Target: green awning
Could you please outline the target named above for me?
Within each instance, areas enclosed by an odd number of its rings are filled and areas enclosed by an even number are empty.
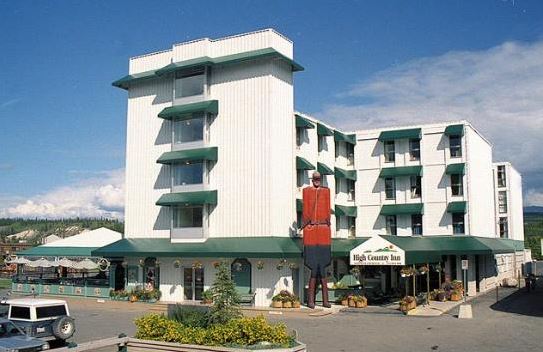
[[[453,174],[459,174],[464,175],[465,173],[465,163],[457,163],[455,164],[451,164],[447,165],[446,170],[446,174],[450,175]]]
[[[147,80],[152,79],[157,77],[154,70],[150,70],[152,71],[147,71],[139,73],[127,75],[117,80],[112,83],[113,86],[127,90],[129,88],[130,84],[137,83]]]
[[[332,253],[332,257],[349,257],[351,250],[364,242],[370,238],[358,238],[348,239],[332,239],[332,244],[331,249]]]
[[[333,170],[327,166],[323,163],[317,162],[317,171],[322,175],[330,175],[334,174],[334,170]]]
[[[416,128],[412,129],[406,129],[398,130],[384,131],[380,133],[379,137],[379,141],[385,141],[401,139],[421,139],[422,136],[420,128]]]
[[[337,141],[341,141],[355,145],[356,143],[356,135],[354,134],[347,135],[336,130],[334,130],[334,140]]]
[[[301,240],[288,237],[230,237],[228,238],[208,238],[205,242],[191,243],[172,243],[169,238],[143,238],[123,239],[101,248],[93,251],[93,255],[105,257],[163,257],[188,258],[302,258]]]
[[[450,202],[447,206],[447,212],[450,213],[466,213],[467,209],[467,202],[465,201],[456,201],[454,202]]]
[[[90,257],[92,251],[97,249],[100,247],[61,247],[45,246],[40,246],[34,247],[15,253],[19,256],[40,257],[54,257],[58,256],[67,257]]]
[[[186,119],[190,119],[194,113],[207,113],[218,114],[218,100],[210,100],[199,102],[173,106],[163,109],[158,115],[158,117],[169,120],[175,119],[182,120]]]
[[[444,134],[449,136],[453,135],[454,136],[463,136],[464,134],[464,125],[462,124],[458,124],[456,125],[450,125],[445,128]]]
[[[379,176],[382,178],[387,177],[414,176],[423,176],[423,169],[420,165],[418,166],[414,166],[392,167],[382,168]]]
[[[381,209],[380,215],[401,215],[424,214],[424,205],[421,203],[413,203],[409,204],[395,204],[383,205]]]
[[[314,170],[315,168],[315,166],[305,159],[301,157],[297,156],[296,159],[296,168],[299,170]]]
[[[189,161],[208,160],[215,161],[217,160],[218,148],[216,147],[209,147],[207,148],[203,148],[184,150],[174,151],[163,153],[157,161],[157,163],[165,164],[178,163]]]
[[[338,178],[344,178],[349,179],[355,181],[357,180],[357,177],[356,170],[347,170],[336,167],[335,170],[335,177]]]
[[[357,216],[357,206],[353,206],[335,205],[335,215],[340,216],[358,217]]]
[[[317,133],[318,135],[327,136],[332,136],[334,135],[334,131],[331,129],[323,125],[324,124],[317,123]]]
[[[314,124],[308,119],[296,114],[295,116],[295,120],[296,128],[312,129],[315,128]]]
[[[212,190],[210,191],[181,192],[177,193],[170,193],[162,195],[158,201],[154,204],[161,206],[186,205],[194,205],[213,204],[217,204],[217,190]]]
[[[303,200],[301,199],[296,199],[296,211],[298,212],[302,212],[303,210]]]

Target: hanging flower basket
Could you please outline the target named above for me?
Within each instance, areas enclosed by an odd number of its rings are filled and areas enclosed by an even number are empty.
[[[262,260],[258,260],[260,261],[257,261],[256,266],[257,270],[263,270],[264,268],[264,262]]]
[[[194,261],[192,264],[192,268],[197,269],[201,269],[203,266],[201,262],[199,261]]]
[[[182,264],[180,259],[176,259],[175,261],[174,259],[173,266],[174,268],[179,269],[181,267],[181,263]]]
[[[409,277],[414,275],[415,274],[415,270],[412,267],[406,266],[401,269],[400,273],[402,277]]]

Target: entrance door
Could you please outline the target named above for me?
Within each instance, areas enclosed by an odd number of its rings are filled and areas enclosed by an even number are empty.
[[[201,300],[204,289],[204,272],[203,268],[191,268],[183,268],[183,274],[184,300]]]
[[[247,294],[251,293],[251,265],[247,259],[236,259],[231,266],[231,273],[232,279],[236,286],[236,290],[241,294]]]
[[[116,263],[115,266],[115,277],[114,288],[117,292],[117,290],[121,290],[125,288],[125,269],[122,265],[121,263]]]

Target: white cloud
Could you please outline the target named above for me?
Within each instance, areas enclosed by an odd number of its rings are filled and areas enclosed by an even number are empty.
[[[543,206],[543,192],[541,191],[537,191],[533,189],[526,191],[526,193],[524,199],[525,206]]]
[[[494,160],[509,160],[524,175],[526,194],[536,191],[543,192],[543,183],[538,176],[543,175],[543,156],[541,145],[543,134],[543,42],[530,43],[507,42],[496,47],[481,51],[450,52],[441,56],[418,59],[378,73],[369,79],[354,85],[346,92],[339,95],[339,99],[362,100],[367,103],[357,105],[339,104],[328,105],[317,116],[347,130],[352,130],[397,125],[464,119],[470,121],[494,144]],[[537,205],[543,205],[543,200],[539,198]]]
[[[120,169],[106,172],[100,177],[93,177],[82,180],[71,185],[56,188],[49,192],[23,201],[19,201],[0,209],[0,217],[46,218],[101,217],[122,219],[124,206],[124,170]]]

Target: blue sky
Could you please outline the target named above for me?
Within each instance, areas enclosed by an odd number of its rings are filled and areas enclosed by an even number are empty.
[[[534,141],[541,137],[543,109],[529,87],[542,88],[543,78],[538,59],[543,38],[543,1],[351,1],[290,1],[86,1],[0,1],[0,65],[0,205],[0,211],[29,201],[40,206],[7,215],[33,215],[37,210],[60,206],[52,198],[68,194],[92,205],[82,212],[68,207],[55,215],[101,215],[100,210],[121,212],[122,174],[124,163],[126,92],[111,86],[112,81],[126,74],[129,57],[168,48],[174,43],[205,37],[215,38],[272,26],[295,42],[295,57],[307,70],[296,75],[295,88],[296,108],[346,127],[367,127],[388,122],[398,123],[417,119],[432,110],[443,116],[441,109],[452,107],[454,119],[463,113],[476,120],[484,107],[488,118],[473,122],[492,137],[500,136],[490,111],[495,104],[491,98],[507,92],[487,89],[495,75],[501,75],[498,83],[504,87],[514,85],[516,94],[527,90],[529,97],[517,96],[515,102],[522,101],[517,111],[507,111],[522,120],[511,133],[520,135],[529,130]],[[524,173],[528,204],[543,204],[543,167],[515,165]],[[464,78],[486,77],[491,79],[483,79],[468,86],[477,98],[466,102],[455,96],[443,96],[443,91],[463,86]],[[495,143],[496,155],[506,158],[533,150],[534,144],[525,144],[513,149],[508,143]],[[419,87],[400,91],[376,89],[392,82]],[[465,63],[473,65],[475,73],[458,70]],[[418,106],[405,106],[405,100],[420,102]],[[444,75],[441,67],[452,67]],[[425,92],[426,84],[436,91]],[[526,73],[526,85],[520,79]],[[418,115],[411,118],[405,111]]]

